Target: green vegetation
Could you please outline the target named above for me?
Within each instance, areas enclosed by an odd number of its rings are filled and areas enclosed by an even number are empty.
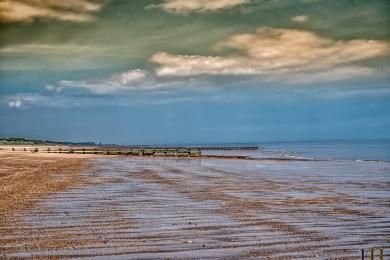
[[[34,140],[22,138],[0,138],[0,144],[3,145],[41,145],[54,144],[54,142],[38,140]]]
[[[69,145],[96,146],[97,144],[90,142],[75,143],[71,142],[58,142],[46,140],[47,141],[39,140],[29,139],[14,137],[10,137],[12,138],[0,138],[0,145]]]

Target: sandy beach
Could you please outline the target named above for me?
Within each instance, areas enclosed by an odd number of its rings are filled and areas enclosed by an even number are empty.
[[[360,259],[360,248],[383,247],[388,258],[390,241],[388,237],[390,218],[388,190],[389,186],[388,164],[372,163],[365,165],[348,162],[299,162],[204,159],[140,158],[113,157],[82,155],[4,152],[0,153],[0,194],[1,224],[0,257],[69,258],[90,257],[108,259],[242,259],[250,258],[265,259]]]
[[[82,183],[82,178],[80,173],[84,171],[88,168],[87,158],[94,157],[90,155],[75,155],[69,156],[62,154],[54,154],[36,153],[0,151],[0,219],[3,221],[14,213],[29,207],[38,199],[48,194],[64,190],[68,188]]]

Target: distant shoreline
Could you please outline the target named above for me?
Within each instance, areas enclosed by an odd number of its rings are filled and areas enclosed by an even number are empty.
[[[13,154],[25,154],[58,155],[62,157],[67,157],[69,158],[80,155],[83,156],[92,156],[92,158],[101,158],[104,156],[110,157],[131,158],[164,158],[177,159],[181,158],[188,159],[212,159],[243,160],[260,161],[264,162],[269,161],[318,161],[320,161],[316,159],[296,158],[251,158],[247,156],[231,155],[205,155],[203,154],[192,156],[193,155],[181,154],[176,155],[172,154],[147,154],[143,155],[135,154],[126,154],[123,152],[113,151],[107,154],[100,151],[96,153],[92,150],[88,150],[84,151],[80,147],[77,151],[69,152],[72,147],[62,146],[27,146],[19,145],[21,146],[0,145],[0,153]],[[57,152],[59,148],[64,149],[60,152]],[[39,149],[35,152],[34,149]]]
[[[16,154],[20,153],[24,153],[48,155],[57,155],[70,158],[78,158],[78,155],[85,156],[90,156],[93,158],[101,158],[104,156],[110,157],[131,158],[153,158],[180,159],[178,158],[187,159],[198,159],[243,160],[265,162],[285,162],[300,161],[304,162],[327,161],[344,161],[367,162],[390,162],[387,160],[382,160],[364,159],[366,160],[356,159],[351,160],[345,159],[336,159],[314,158],[296,157],[298,158],[275,158],[271,157],[255,158],[249,156],[237,155],[220,155],[206,154],[190,155],[186,153],[176,155],[172,153],[168,154],[151,154],[146,153],[141,155],[139,154],[131,154],[127,148],[118,148],[98,147],[101,149],[97,151],[87,150],[83,151],[82,149],[92,149],[96,147],[81,147],[59,146],[52,146],[32,145],[28,146],[22,145],[0,145],[0,153],[12,153]],[[149,150],[154,148],[133,148],[131,149]],[[103,151],[107,148],[112,149],[108,154]],[[76,149],[72,152],[69,152],[71,149]],[[54,150],[59,148],[63,151]],[[181,148],[173,148],[177,150]],[[34,151],[34,149],[38,149],[38,151]]]

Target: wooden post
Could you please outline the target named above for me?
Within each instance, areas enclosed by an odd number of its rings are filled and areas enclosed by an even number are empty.
[[[361,259],[364,260],[365,256],[364,251],[364,249],[361,249]]]

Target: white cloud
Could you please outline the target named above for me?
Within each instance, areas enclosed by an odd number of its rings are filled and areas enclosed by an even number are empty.
[[[298,23],[304,23],[308,21],[310,17],[307,15],[299,15],[301,16],[296,16],[291,18],[292,21]]]
[[[147,74],[143,71],[138,69],[139,70],[130,70],[127,72],[120,74],[120,78],[121,82],[122,85],[126,85],[133,82],[139,81],[145,79],[146,75]]]
[[[147,6],[150,7],[157,7],[162,9],[168,12],[178,13],[199,12],[214,11],[222,9],[229,8],[240,5],[245,4],[250,2],[250,0],[165,0],[162,4]]]
[[[65,21],[78,22],[87,22],[93,20],[94,18],[91,13],[101,10],[102,4],[89,0],[68,0],[64,1],[52,0],[0,0],[0,22],[31,22],[38,18],[42,18]]]
[[[8,106],[11,108],[20,108],[22,105],[22,101],[19,99],[15,99],[17,100],[13,100],[8,102]]]
[[[15,70],[38,70],[53,69],[64,70],[93,69],[110,68],[111,64],[104,62],[105,60],[117,57],[123,55],[123,50],[119,46],[99,44],[77,44],[69,42],[51,44],[48,43],[12,44],[0,47],[0,60],[3,61],[1,65],[2,69]]]
[[[85,89],[92,93],[99,94],[106,94],[115,93],[128,90],[137,87],[137,84],[146,78],[146,72],[141,70],[128,70],[130,71],[121,74],[115,75],[108,79],[100,80],[88,80],[76,81],[62,80],[52,85],[47,85],[45,86],[47,90],[60,92],[64,89],[77,88]]]
[[[33,93],[18,93],[20,94],[0,96],[0,107],[7,106],[13,108],[21,108],[19,107],[27,108],[35,106],[44,107],[62,108],[77,107],[82,107],[92,105],[93,99],[82,97],[76,97],[72,96],[70,97],[59,95],[45,95]],[[101,102],[100,100],[95,103]]]
[[[0,104],[4,105],[8,105],[8,107],[12,108],[16,108],[27,107],[32,104],[36,105],[45,103],[45,101],[44,97],[39,94],[20,93],[18,94],[7,96],[0,96]]]
[[[153,104],[154,105],[160,104],[161,105],[173,103],[179,103],[188,100],[192,100],[197,97],[191,96],[185,96],[179,95],[175,92],[161,92],[163,93],[156,92],[155,96],[135,95],[116,95],[109,98],[102,96],[71,95],[65,95],[62,93],[49,93],[45,94],[29,93],[20,93],[12,95],[0,95],[0,108],[4,107],[21,108],[26,109],[34,107],[59,108],[68,108],[100,107],[104,106],[115,107],[124,107]],[[18,100],[20,106],[10,105],[10,102],[14,102]]]
[[[105,52],[112,51],[115,49],[107,46],[87,45],[65,44],[15,44],[13,45],[5,46],[0,48],[0,54],[9,55],[22,54],[20,55],[30,54],[34,54],[41,55],[45,54],[54,55],[62,55],[66,54],[79,55],[85,53],[90,53],[97,54],[100,52]]]
[[[246,75],[257,74],[255,68],[244,64],[248,63],[246,59],[239,57],[220,57],[193,55],[176,55],[165,53],[157,53],[151,57],[151,61],[161,65],[156,72],[158,76],[190,76],[203,74],[214,75]]]
[[[351,76],[360,71],[369,71],[353,63],[381,56],[386,56],[390,54],[390,47],[389,42],[357,39],[344,41],[325,38],[308,31],[301,30],[287,29],[260,28],[254,33],[234,35],[224,42],[218,44],[215,48],[220,49],[230,48],[240,51],[240,54],[224,56],[177,55],[166,53],[157,53],[151,57],[151,61],[159,65],[156,71],[158,76],[185,76],[208,75],[260,75],[267,79],[280,75],[284,76],[302,73],[309,73],[323,75],[333,72],[340,74],[344,71],[348,71]],[[326,80],[326,77],[317,77]],[[339,67],[343,69],[338,71]]]

